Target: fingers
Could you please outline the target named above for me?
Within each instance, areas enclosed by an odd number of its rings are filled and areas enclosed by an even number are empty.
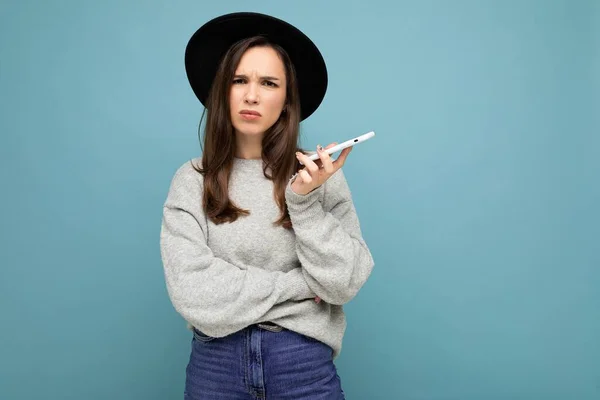
[[[327,174],[330,174],[334,172],[334,169],[333,162],[329,154],[319,145],[317,148],[317,152],[321,161],[321,164],[324,170]],[[333,146],[333,144],[326,147],[328,148]]]
[[[308,158],[309,157],[299,151],[298,153],[296,153],[298,159],[305,167],[298,173],[304,183],[310,183],[317,179],[319,172],[319,166],[313,161]]]
[[[304,183],[311,183],[313,179],[311,175],[308,173],[306,169],[302,169],[298,174]]]
[[[309,157],[304,154],[300,152],[297,152],[296,155],[299,161],[304,165],[307,170],[311,172],[311,174],[318,172],[319,168],[319,166],[313,161],[309,159]]]
[[[344,165],[347,158],[350,152],[352,151],[353,147],[348,147],[342,151],[338,157],[335,161],[332,161],[332,169],[327,172],[331,174],[339,169]],[[325,149],[328,149],[332,147],[337,145],[337,142],[334,142],[325,147]],[[330,156],[325,153],[328,157],[330,161],[331,160],[331,156]]]
[[[327,179],[326,176],[331,175],[343,166],[349,153],[351,152],[352,147],[344,149],[336,160],[334,162],[331,157],[325,150],[337,145],[338,144],[334,142],[323,148],[319,145],[317,148],[318,160],[312,161],[308,156],[301,152],[296,153],[297,158],[305,167],[298,172],[298,176],[304,184],[309,184],[314,181],[319,183],[323,178]],[[321,169],[325,173],[325,177],[321,172]]]
[[[352,151],[353,147],[349,147],[344,149],[338,157],[333,163],[336,171],[342,167],[351,151]]]

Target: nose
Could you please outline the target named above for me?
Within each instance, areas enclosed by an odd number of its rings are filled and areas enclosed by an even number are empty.
[[[246,85],[247,89],[244,99],[245,102],[249,104],[257,104],[259,99],[258,98],[258,91],[255,84],[253,82]]]

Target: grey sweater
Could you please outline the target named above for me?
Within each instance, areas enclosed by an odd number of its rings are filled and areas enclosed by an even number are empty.
[[[262,172],[262,160],[249,160],[236,158],[229,184],[230,197],[235,204],[250,211],[250,216],[240,217],[236,222],[217,225],[209,220],[202,210],[203,177],[187,161],[175,173],[164,205],[160,240],[167,290],[176,311],[192,326],[211,336],[222,337],[256,323],[268,321],[324,342],[333,348],[335,358],[340,354],[346,323],[343,305],[353,298],[369,277],[374,264],[371,254],[363,238],[349,188],[341,169],[321,186],[307,195],[295,194],[288,183],[286,199],[294,230],[273,225],[279,216],[279,209],[273,197],[273,182],[265,178]],[[197,158],[191,162],[198,166],[201,160]],[[319,303],[314,302],[315,295],[323,300]]]

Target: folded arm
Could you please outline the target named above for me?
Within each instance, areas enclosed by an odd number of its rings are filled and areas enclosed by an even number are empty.
[[[200,205],[201,200],[199,182],[189,173],[178,172],[174,178],[164,207],[160,238],[161,244],[161,251],[168,294],[177,312],[187,321],[207,334],[214,336],[222,336],[246,327],[262,317],[275,305],[288,300],[302,300],[313,298],[316,294],[309,288],[300,267],[287,272],[276,271],[273,272],[250,266],[241,268],[215,256],[206,243],[206,220]]]
[[[296,250],[308,284],[320,298],[329,303],[340,305],[349,302],[358,292],[368,278],[374,266],[373,258],[362,236],[359,222],[348,185],[340,168],[324,185],[305,195],[296,194],[289,184],[286,190],[286,199],[296,238]],[[320,201],[323,196],[325,201]]]

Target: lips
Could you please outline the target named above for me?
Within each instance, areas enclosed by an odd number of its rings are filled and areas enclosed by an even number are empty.
[[[257,119],[261,117],[261,115],[259,112],[252,110],[241,110],[240,113],[241,117],[248,120],[252,120]]]

